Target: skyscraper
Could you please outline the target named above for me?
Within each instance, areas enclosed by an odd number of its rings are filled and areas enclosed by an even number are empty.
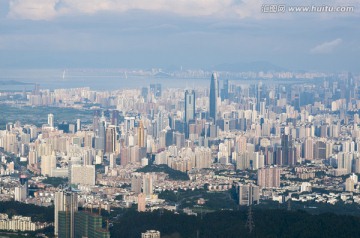
[[[28,178],[25,174],[21,174],[19,177],[20,185],[19,187],[15,188],[15,200],[18,201],[23,201],[27,198],[28,194]]]
[[[95,138],[95,149],[104,151],[105,149],[105,123],[104,121],[100,121],[99,123],[98,130],[96,134],[97,134]]]
[[[148,100],[148,94],[149,92],[148,87],[143,87],[141,91],[141,95],[144,99],[145,102],[149,101]]]
[[[110,238],[110,234],[108,230],[103,229],[102,226],[103,221],[102,216],[85,211],[78,211],[80,212],[75,212],[75,237],[99,238]]]
[[[276,167],[271,167],[267,168],[262,168],[258,170],[258,174],[257,183],[261,188],[269,188],[280,187],[280,169]]]
[[[185,122],[188,124],[190,120],[194,120],[195,118],[195,92],[194,90],[188,91],[190,90],[186,90],[185,93]]]
[[[78,119],[76,121],[76,131],[81,131],[81,121],[82,120]]]
[[[144,193],[140,193],[138,196],[138,212],[145,212],[146,208],[146,195]]]
[[[95,165],[86,165],[72,164],[71,167],[71,175],[69,178],[69,182],[72,184],[89,185],[94,186],[96,181],[96,178]]]
[[[281,140],[282,158],[282,165],[293,165],[294,163],[294,150],[293,145],[292,136],[288,134],[284,134],[281,136]]]
[[[54,151],[53,150],[52,155],[47,155],[41,156],[41,174],[45,176],[52,176],[52,170],[56,168],[56,156]]]
[[[54,115],[52,114],[48,114],[48,124],[50,127],[54,127]]]
[[[145,197],[150,197],[153,193],[153,175],[149,173],[146,173],[143,177],[143,193],[147,196]]]
[[[55,211],[55,237],[57,234],[59,238],[65,237],[74,238],[75,236],[75,214],[78,210],[78,205],[77,194],[72,192],[67,192],[61,191],[55,193],[55,199],[54,203]]]
[[[117,110],[113,110],[111,114],[111,125],[118,126],[118,125],[120,119],[119,118],[119,111]]]
[[[150,84],[150,91],[156,98],[161,97],[162,89],[161,84]]]
[[[109,126],[106,130],[106,142],[105,153],[113,153],[115,151],[116,133],[116,128],[113,126]]]
[[[255,185],[251,184],[239,184],[238,187],[239,201],[239,205],[244,205],[249,206],[253,204],[258,204],[259,202],[259,187]]]
[[[261,81],[257,84],[259,85],[256,85],[256,110],[259,111],[260,111],[260,104],[262,97],[263,86]]]
[[[58,236],[59,226],[58,219],[59,211],[63,211],[65,210],[64,193],[65,192],[61,191],[59,192],[55,192],[54,197],[54,209],[55,207],[54,214],[54,234],[56,238]]]
[[[140,119],[139,123],[138,130],[137,140],[138,138],[138,146],[141,148],[145,147],[145,136],[144,134],[145,132],[143,123]]]
[[[210,89],[209,104],[209,111],[210,117],[213,121],[215,125],[217,120],[217,115],[218,105],[217,105],[219,94],[219,84],[216,73],[213,73],[211,79]]]
[[[229,82],[227,79],[223,81],[223,89],[221,91],[221,98],[222,100],[229,99]]]
[[[141,174],[139,173],[134,173],[132,174],[131,183],[131,191],[135,192],[137,194],[141,193],[142,179]]]

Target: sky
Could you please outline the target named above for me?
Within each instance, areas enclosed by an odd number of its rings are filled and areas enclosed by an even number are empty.
[[[193,0],[38,0],[0,0],[0,69],[47,68],[179,68],[215,70],[221,65],[231,65],[235,68],[239,65],[254,62],[266,62],[290,70],[338,72],[346,71],[360,72],[359,62],[360,50],[360,0]],[[277,4],[288,6],[354,6],[354,12],[293,13],[287,10],[283,13],[263,13],[262,6]]]

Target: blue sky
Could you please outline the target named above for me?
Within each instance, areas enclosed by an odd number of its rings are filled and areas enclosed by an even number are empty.
[[[127,68],[174,67],[215,69],[220,64],[240,64],[245,62],[264,61],[292,70],[350,71],[359,72],[360,40],[360,0],[350,0],[346,1],[334,0],[301,1],[293,0],[172,0],[0,0],[0,68]],[[354,6],[356,10],[352,13],[284,13],[270,14],[261,12],[262,4],[284,3],[289,6],[309,5]]]

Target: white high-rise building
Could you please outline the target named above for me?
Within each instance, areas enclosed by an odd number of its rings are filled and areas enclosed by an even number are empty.
[[[133,173],[131,179],[131,191],[135,192],[137,194],[141,193],[142,181],[142,177],[141,173]]]
[[[143,177],[143,193],[148,197],[150,197],[153,193],[153,175],[149,173],[146,173]]]
[[[210,167],[212,163],[212,157],[211,150],[210,148],[200,147],[196,147],[195,150],[195,167],[200,169],[203,168],[210,168]]]
[[[58,232],[58,228],[59,230],[58,223],[58,212],[61,211],[65,211],[65,203],[64,192],[62,191],[58,191],[60,192],[55,192],[54,197],[54,210],[55,208],[54,215],[54,234],[57,238]]]
[[[244,205],[249,206],[253,204],[258,204],[260,196],[259,195],[259,187],[255,185],[251,184],[238,184],[239,188],[238,192],[239,198],[239,205]]]
[[[194,120],[195,118],[195,92],[193,89],[192,91],[186,90],[185,93],[185,122],[188,124],[190,120]]]
[[[27,191],[25,187],[23,186],[18,186],[20,187],[15,187],[14,198],[15,201],[19,201],[21,202],[25,200],[26,199]]]
[[[352,192],[354,191],[355,184],[353,179],[350,177],[346,179],[345,186],[345,191]]]
[[[52,114],[48,114],[48,124],[50,127],[54,127],[54,115]]]
[[[76,131],[81,131],[81,121],[82,120],[78,119],[76,121]]]
[[[258,174],[257,183],[261,188],[273,188],[280,187],[280,169],[275,167],[272,167],[268,168],[262,168],[258,170]]]
[[[41,156],[41,174],[45,176],[52,176],[52,170],[55,169],[56,169],[56,159],[55,152],[53,152],[52,155],[47,155]]]
[[[75,216],[75,212],[79,211],[78,210],[78,203],[77,194],[72,192],[58,191],[60,192],[55,192],[54,197],[54,228],[55,226],[54,233],[55,237],[58,237],[60,227],[59,226],[59,212],[61,212],[65,211],[69,213],[70,213],[70,237],[75,237],[74,228]]]
[[[70,183],[72,184],[89,185],[93,186],[95,185],[96,177],[95,169],[95,165],[84,165],[75,164],[71,165],[71,172]]]

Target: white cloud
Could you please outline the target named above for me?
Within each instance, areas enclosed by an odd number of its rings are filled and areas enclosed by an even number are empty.
[[[330,53],[338,46],[342,43],[342,39],[339,38],[332,41],[326,42],[325,42],[316,46],[310,50],[311,53],[318,54],[323,54]]]
[[[221,12],[228,9],[233,4],[233,0],[195,0],[154,0],[150,1],[146,0],[10,0],[10,6],[8,16],[12,18],[28,19],[33,20],[50,20],[56,17],[67,14],[94,14],[101,11],[124,12],[130,10],[163,11],[173,13],[185,16],[203,16],[210,15]]]
[[[55,8],[55,7],[59,0],[11,0],[9,6],[9,11],[8,16],[12,18],[27,19],[34,20],[38,20],[51,19],[55,17],[59,14]]]
[[[150,0],[60,0],[8,0],[10,4],[8,16],[14,18],[37,20],[50,20],[56,17],[69,14],[95,14],[99,12],[116,12],[120,13],[130,10],[138,10],[164,12],[172,13],[184,16],[206,16],[227,17],[264,19],[273,18],[281,18],[285,16],[296,16],[296,14],[270,14],[261,12],[262,4],[284,4],[284,0],[273,0],[270,2],[267,0]],[[313,0],[292,0],[291,4],[285,3],[288,5],[314,5]],[[339,5],[339,0],[318,0],[317,5]],[[342,2],[341,6],[346,5],[359,6],[358,0],[347,0],[349,3]],[[334,16],[338,14],[326,14],[326,16]],[[347,16],[351,13],[341,15]],[[321,13],[317,15],[323,16]]]

